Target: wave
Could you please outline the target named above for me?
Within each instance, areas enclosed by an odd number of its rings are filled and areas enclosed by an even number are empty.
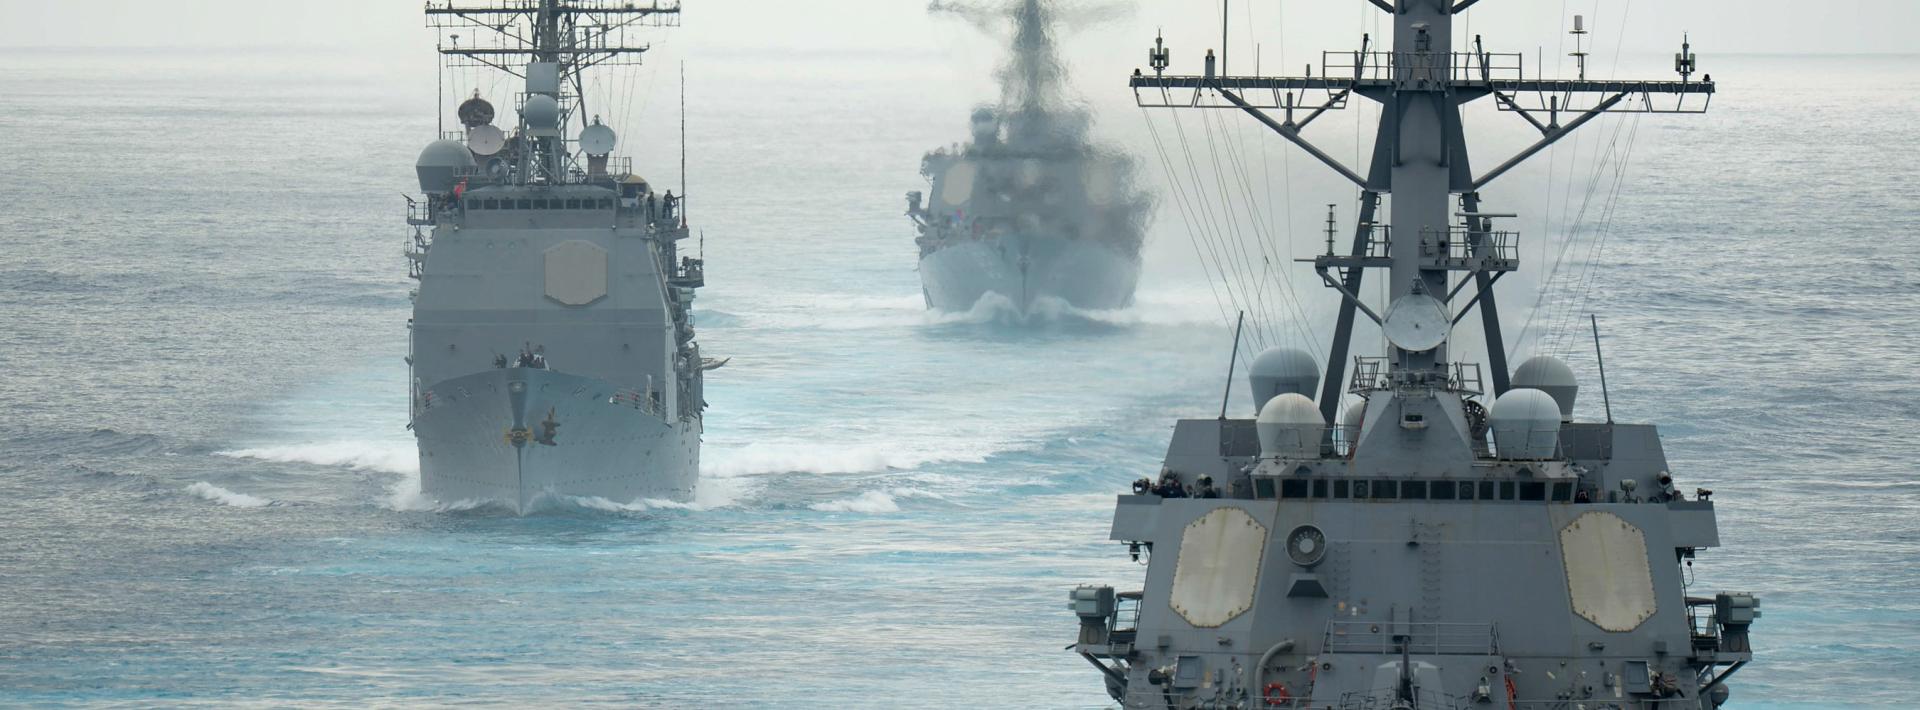
[[[787,473],[843,474],[848,473],[869,473],[913,468],[937,459],[902,451],[898,447],[809,444],[796,443],[785,445],[753,445],[733,450],[709,448],[702,468],[703,476],[727,477]]]
[[[234,507],[249,508],[267,507],[277,503],[273,500],[236,492],[202,481],[185,487],[186,492],[207,500]]]
[[[257,447],[216,451],[216,455],[230,458],[348,468],[352,470],[393,475],[381,506],[399,512],[458,512],[488,506],[489,500],[466,500],[443,503],[421,495],[417,449],[408,442],[336,441],[332,442]]]
[[[418,453],[412,443],[350,441],[322,443],[272,446],[216,451],[214,455],[283,463],[300,463],[406,475],[418,473]]]
[[[812,510],[824,512],[893,513],[900,510],[897,500],[893,495],[879,491],[868,491],[853,498],[813,504],[809,506]]]

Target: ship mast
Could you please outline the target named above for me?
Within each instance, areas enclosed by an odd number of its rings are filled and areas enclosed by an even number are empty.
[[[451,59],[446,67],[488,67],[525,80],[527,90],[515,99],[522,111],[533,96],[546,96],[558,104],[558,121],[552,126],[528,126],[523,116],[519,130],[531,139],[518,173],[520,179],[562,183],[573,164],[563,129],[569,117],[577,115],[583,129],[589,124],[584,104],[584,71],[597,66],[637,65],[650,45],[630,43],[626,36],[628,29],[677,25],[680,5],[610,0],[501,0],[464,4],[449,0],[426,3],[427,24],[454,41],[441,43],[438,52]],[[465,46],[458,41],[460,30],[472,38]]]
[[[1508,371],[1492,284],[1518,266],[1518,234],[1494,229],[1492,219],[1511,216],[1482,212],[1480,188],[1596,117],[1609,112],[1704,113],[1714,91],[1713,82],[1691,80],[1695,62],[1687,46],[1675,57],[1679,80],[1597,80],[1528,78],[1521,53],[1486,53],[1477,34],[1470,49],[1453,48],[1453,19],[1480,0],[1365,0],[1393,17],[1390,49],[1376,50],[1365,35],[1358,51],[1323,53],[1319,76],[1237,76],[1218,73],[1210,50],[1201,75],[1170,75],[1165,51],[1150,51],[1151,74],[1134,73],[1130,84],[1141,107],[1236,109],[1246,113],[1360,188],[1360,208],[1350,252],[1305,259],[1342,298],[1319,404],[1324,419],[1334,420],[1342,391],[1354,320],[1361,313],[1382,326],[1388,334],[1390,379],[1397,385],[1446,386],[1451,376],[1445,336],[1475,305],[1480,310],[1494,395],[1508,389]],[[1541,134],[1533,144],[1476,175],[1460,117],[1462,106],[1490,96],[1502,111],[1515,114]],[[1382,107],[1371,159],[1362,172],[1319,149],[1301,133],[1327,110],[1343,109],[1355,94]],[[1367,268],[1387,269],[1389,301],[1383,313],[1367,308],[1358,295]],[[1382,195],[1391,195],[1385,222],[1375,220]],[[1676,97],[1656,104],[1654,94]]]

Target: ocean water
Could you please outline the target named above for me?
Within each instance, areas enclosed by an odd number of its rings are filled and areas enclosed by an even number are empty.
[[[1123,312],[1011,318],[986,304],[968,314],[923,312],[901,194],[918,186],[917,156],[960,136],[971,97],[924,92],[927,58],[830,54],[786,58],[783,72],[752,55],[700,66],[690,98],[688,202],[710,262],[696,317],[706,353],[733,361],[711,374],[703,484],[694,504],[582,500],[525,519],[421,501],[406,412],[403,192],[413,191],[411,159],[433,132],[431,84],[280,53],[0,53],[0,134],[16,138],[0,157],[0,557],[0,705],[600,704],[649,707],[1093,707],[1105,701],[1098,674],[1063,648],[1076,632],[1064,591],[1083,581],[1135,585],[1144,571],[1104,539],[1113,495],[1156,469],[1174,418],[1216,414],[1232,335],[1178,220],[1161,207],[1139,305]],[[1734,678],[1734,708],[1903,706],[1919,693],[1920,629],[1920,477],[1915,476],[1920,275],[1914,134],[1900,118],[1920,110],[1920,75],[1912,58],[1727,58],[1715,67],[1726,89],[1707,118],[1644,118],[1601,264],[1585,272],[1585,307],[1601,317],[1615,416],[1659,423],[1681,485],[1715,489],[1724,544],[1695,564],[1698,588],[1754,590],[1765,599],[1754,664]],[[625,129],[655,181],[676,182],[674,120],[655,92],[641,129]],[[1287,219],[1308,249],[1330,187],[1294,160],[1301,195]],[[1587,341],[1562,323],[1526,346],[1566,353],[1589,386],[1582,410],[1598,415]],[[1100,99],[1110,137],[1146,152],[1141,114]],[[1547,167],[1516,175],[1508,202],[1526,204]],[[1528,293],[1503,293],[1516,326],[1527,320]]]

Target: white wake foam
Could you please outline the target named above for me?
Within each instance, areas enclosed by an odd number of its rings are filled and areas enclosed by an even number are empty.
[[[868,491],[853,498],[809,505],[812,510],[824,512],[889,513],[901,510],[894,496],[880,491]]]
[[[249,508],[265,507],[274,504],[272,500],[229,490],[204,481],[200,481],[186,487],[187,492],[207,500],[234,507]]]
[[[412,442],[398,442],[337,441],[333,442],[248,448],[214,452],[216,455],[285,463],[303,463],[399,474],[418,474],[418,454]]]
[[[897,448],[819,444],[782,443],[778,444],[757,444],[735,449],[710,447],[704,452],[703,475],[725,477],[799,472],[822,474],[865,473],[912,468],[931,461],[930,457]]]

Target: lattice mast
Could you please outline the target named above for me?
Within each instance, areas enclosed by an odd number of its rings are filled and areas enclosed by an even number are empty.
[[[1445,334],[1477,305],[1481,314],[1495,396],[1507,390],[1509,376],[1492,285],[1518,266],[1517,235],[1493,229],[1492,219],[1512,216],[1481,211],[1480,188],[1604,112],[1697,113],[1707,110],[1714,83],[1690,79],[1696,68],[1689,44],[1675,57],[1679,81],[1607,80],[1527,78],[1522,55],[1488,53],[1476,35],[1466,52],[1453,48],[1453,20],[1480,0],[1366,0],[1392,17],[1391,49],[1377,50],[1364,34],[1358,51],[1323,53],[1320,76],[1240,76],[1216,72],[1214,53],[1208,50],[1202,75],[1166,75],[1171,55],[1158,38],[1149,52],[1150,76],[1136,69],[1130,83],[1141,107],[1237,109],[1247,113],[1360,188],[1360,207],[1350,251],[1309,258],[1324,281],[1343,295],[1319,403],[1324,418],[1334,420],[1345,383],[1344,373],[1355,318],[1362,313],[1388,331],[1390,366],[1396,383],[1445,385],[1449,376]],[[1482,173],[1474,174],[1461,118],[1461,107],[1490,96],[1504,112],[1515,113],[1541,134],[1536,142]],[[1324,112],[1343,108],[1354,94],[1382,106],[1371,159],[1363,174],[1315,146],[1301,132]],[[1358,296],[1367,268],[1387,268],[1390,299],[1385,312],[1375,313]],[[1386,221],[1376,222],[1381,195],[1392,195]],[[1473,294],[1455,311],[1454,305],[1470,283]],[[1655,94],[1674,97],[1671,104],[1654,102]]]
[[[650,45],[629,42],[627,33],[631,28],[677,26],[680,4],[663,5],[658,0],[645,4],[623,0],[496,0],[486,3],[461,3],[445,0],[426,4],[427,27],[439,30],[443,38],[438,47],[447,67],[486,67],[526,80],[527,91],[516,97],[516,108],[523,111],[530,96],[545,95],[558,103],[560,129],[576,115],[583,129],[590,125],[584,99],[584,72],[598,66],[638,65]],[[531,139],[516,174],[524,182],[562,182],[574,165],[564,130],[530,129],[523,118],[519,129]]]

